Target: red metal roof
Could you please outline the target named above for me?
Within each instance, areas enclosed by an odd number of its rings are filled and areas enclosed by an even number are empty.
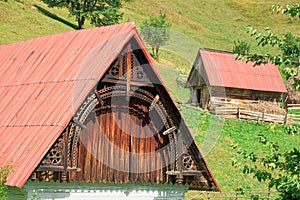
[[[48,150],[65,128],[71,119],[74,113],[80,106],[83,100],[98,82],[105,71],[122,50],[127,42],[134,36],[138,34],[135,26],[132,22],[119,25],[69,32],[25,41],[8,45],[0,46],[0,91],[1,95],[0,104],[0,165],[12,164],[13,168],[13,173],[8,177],[7,184],[20,187],[24,184]]]
[[[70,32],[38,38],[8,45],[0,46],[0,90],[1,94],[0,105],[0,166],[10,164],[13,168],[13,172],[8,176],[7,185],[22,187],[50,148],[68,124],[86,97],[93,89],[111,64],[124,48],[131,38],[135,38],[146,57],[153,71],[163,86],[165,85],[156,68],[133,22],[111,26]],[[216,187],[220,191],[219,186],[210,171],[200,151],[198,151]],[[165,86],[166,94],[171,98],[170,94]],[[187,131],[188,136],[192,138],[191,132]]]
[[[262,91],[283,92],[287,92],[285,85],[279,72],[278,67],[273,64],[269,63],[265,65],[253,67],[252,61],[247,63],[240,60],[235,60],[236,55],[227,52],[223,52],[203,49],[200,49],[199,52],[210,86],[217,86],[235,88],[255,90]]]

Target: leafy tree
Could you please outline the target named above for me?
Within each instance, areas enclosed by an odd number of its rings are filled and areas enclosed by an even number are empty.
[[[11,171],[12,170],[10,165],[6,166],[4,166],[0,167],[0,200],[5,200],[7,198],[7,194],[8,186],[5,185],[6,181],[8,176]]]
[[[250,53],[250,44],[245,41],[243,41],[237,40],[239,41],[234,41],[233,52],[234,53],[239,54],[246,55]]]
[[[277,4],[275,5],[273,5],[272,8],[273,12],[279,13],[280,11],[283,14],[290,15],[292,17],[297,17],[297,15],[300,19],[300,4],[296,4],[290,5],[289,4],[284,7]]]
[[[265,29],[265,32],[261,33],[252,27],[248,27],[248,33],[257,41],[257,45],[262,47],[266,46],[270,46],[279,50],[279,53],[275,54],[267,54],[263,55],[255,53],[250,55],[246,55],[241,52],[237,52],[238,56],[237,59],[241,59],[247,62],[250,61],[254,62],[254,66],[255,65],[265,64],[269,62],[273,63],[278,66],[283,66],[283,73],[286,75],[287,79],[291,78],[294,80],[294,84],[293,84],[296,89],[300,89],[300,81],[298,77],[299,73],[300,63],[300,37],[295,36],[291,33],[287,33],[282,37],[274,33],[268,28]],[[272,8],[274,12],[279,12],[280,10],[282,14],[289,15],[295,17],[300,16],[300,4],[296,4],[292,5],[288,5],[284,8],[278,5],[273,5]]]
[[[66,7],[69,11],[70,15],[75,16],[76,20],[78,24],[78,29],[83,29],[84,27],[85,19],[89,19],[92,25],[99,26],[110,25],[118,23],[124,14],[119,11],[123,3],[131,1],[129,0],[42,0],[50,7]]]
[[[169,32],[169,28],[171,27],[171,23],[168,22],[166,18],[166,14],[161,12],[159,17],[152,17],[148,20],[143,21],[141,28],[141,34],[146,43],[148,43],[151,47],[152,51],[152,55],[154,58],[158,58],[158,55],[160,47],[165,44],[170,37]]]
[[[253,152],[249,153],[238,147],[238,145],[233,145],[233,147],[237,152],[240,156],[240,158],[232,158],[232,164],[233,166],[241,168],[244,174],[252,174],[254,178],[261,182],[267,181],[270,188],[275,187],[280,193],[281,199],[286,200],[300,200],[300,151],[295,148],[291,150],[282,153],[278,145],[270,141],[262,134],[260,134],[259,139],[260,143],[267,147],[271,150],[271,153],[260,157]],[[244,164],[241,164],[241,160],[245,161]]]
[[[287,200],[300,200],[300,153],[299,149],[295,148],[285,151],[280,151],[280,147],[276,144],[270,141],[262,134],[259,135],[259,140],[261,144],[268,147],[271,151],[270,153],[260,157],[253,152],[249,153],[241,149],[236,145],[233,146],[244,161],[250,161],[243,164],[235,158],[232,159],[232,164],[237,167],[241,167],[244,174],[251,174],[259,181],[267,181],[270,187],[275,187],[280,193],[280,199]],[[249,27],[250,36],[255,38],[258,46],[269,46],[279,49],[279,54],[267,54],[263,55],[257,54],[246,55],[239,51],[237,59],[241,59],[247,62],[250,61],[254,62],[254,66],[270,62],[283,67],[283,71],[287,77],[294,79],[294,86],[296,89],[300,89],[299,73],[300,63],[300,37],[295,36],[291,33],[287,33],[282,37],[274,33],[268,28],[266,28],[264,33],[261,33],[252,27]],[[273,12],[277,12],[294,17],[300,16],[300,5],[298,4],[284,6],[272,5]],[[295,136],[294,129],[287,128],[287,131]]]

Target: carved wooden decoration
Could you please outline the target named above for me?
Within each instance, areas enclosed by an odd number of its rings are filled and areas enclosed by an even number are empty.
[[[32,176],[33,179],[63,181],[120,182],[150,182],[154,183],[169,182],[189,183],[202,176],[189,148],[179,133],[178,124],[175,124],[170,115],[161,101],[161,97],[151,83],[149,77],[139,62],[129,45],[119,56],[108,70],[95,90],[91,92],[76,113],[68,126],[46,155]]]

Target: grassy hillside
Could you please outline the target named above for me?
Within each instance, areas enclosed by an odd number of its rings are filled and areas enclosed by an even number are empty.
[[[165,12],[172,23],[172,29],[187,35],[195,40],[203,47],[230,51],[232,48],[233,41],[239,38],[244,39],[248,37],[245,33],[246,26],[252,25],[255,27],[263,29],[268,26],[273,30],[279,33],[290,31],[295,33],[299,33],[299,20],[291,20],[290,17],[272,14],[271,9],[271,5],[278,2],[263,0],[265,1],[247,0],[193,0],[188,1],[172,0],[161,0],[163,1],[151,0],[146,1],[140,0],[136,0],[131,3],[125,5],[125,10],[124,21],[136,21],[138,26],[149,16],[158,16],[160,12]],[[291,3],[291,1],[283,0],[279,2],[282,4]]]
[[[231,51],[233,45],[233,41],[239,39],[243,40],[249,38],[246,32],[246,27],[251,25],[261,30],[267,26],[278,33],[282,33],[290,31],[296,34],[300,34],[299,27],[299,19],[292,20],[290,17],[272,14],[271,9],[271,5],[278,2],[271,1],[241,0],[192,0],[188,1],[174,0],[161,0],[163,1],[151,0],[146,1],[140,0],[135,0],[130,3],[125,4],[122,10],[124,13],[123,22],[128,21],[134,21],[139,27],[143,21],[151,16],[158,16],[160,12],[165,12],[169,21],[172,23],[172,30],[173,36],[168,45],[164,47],[166,51],[162,52],[161,59],[162,63],[175,67],[185,73],[189,72],[190,65],[196,55],[195,51],[200,47]],[[5,44],[40,36],[45,35],[72,30],[76,24],[74,18],[68,16],[68,12],[63,9],[48,8],[38,0],[6,0],[0,0],[0,44]],[[293,1],[283,0],[279,4],[293,3]],[[259,49],[260,52],[270,51],[270,49]],[[178,54],[181,59],[173,60]],[[87,21],[85,27],[91,27]],[[257,50],[253,42],[252,49]],[[186,53],[188,48],[193,53]],[[43,13],[44,8],[47,12]],[[38,5],[40,9],[35,6]]]

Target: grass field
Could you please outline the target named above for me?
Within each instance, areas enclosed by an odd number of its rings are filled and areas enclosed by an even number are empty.
[[[251,25],[261,30],[268,26],[277,33],[292,32],[299,35],[299,19],[294,19],[284,16],[272,14],[270,7],[276,2],[269,0],[262,1],[250,0],[192,0],[188,1],[172,0],[150,0],[146,1],[136,0],[125,5],[123,9],[124,13],[123,22],[134,21],[138,27],[150,16],[158,16],[160,12],[165,12],[172,24],[171,39],[166,46],[162,48],[158,65],[159,70],[175,101],[186,102],[189,97],[189,90],[178,87],[175,80],[179,73],[188,74],[199,47],[231,51],[233,45],[233,41],[239,39],[243,40],[249,38],[246,32],[246,26]],[[270,139],[278,143],[285,149],[289,149],[300,144],[299,136],[292,136],[284,134],[284,127],[271,124],[260,124],[249,122],[227,120],[223,121],[210,116],[207,112],[203,112],[198,109],[183,105],[182,113],[195,138],[201,148],[213,147],[207,151],[206,159],[214,175],[223,191],[234,191],[238,183],[244,188],[260,188],[266,185],[258,183],[249,176],[242,175],[239,170],[232,167],[230,158],[236,155],[230,148],[230,144],[238,144],[243,148],[263,154],[268,149],[261,149],[257,139],[258,133],[262,132]],[[69,16],[67,11],[63,9],[49,8],[38,0],[0,0],[0,44],[6,44],[51,34],[73,30],[76,24],[73,18]],[[251,42],[253,49],[262,52],[268,52],[273,50],[255,48],[253,39]],[[190,191],[187,195],[187,199],[192,198],[194,193]],[[280,4],[293,3],[287,0],[281,0]],[[212,142],[216,141],[215,145],[211,145],[205,141]],[[11,190],[22,195],[20,191],[13,189]],[[212,137],[213,141],[205,140]],[[87,23],[86,28],[91,26]]]

